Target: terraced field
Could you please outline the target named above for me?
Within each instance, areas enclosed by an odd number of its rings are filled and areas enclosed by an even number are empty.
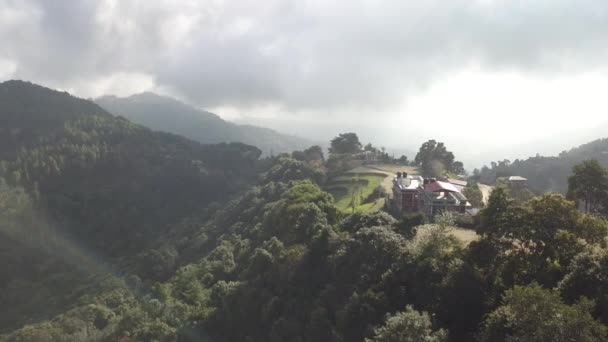
[[[354,211],[365,212],[379,210],[384,204],[384,198],[369,199],[375,188],[379,187],[387,176],[381,173],[364,172],[366,173],[349,173],[336,177],[328,182],[324,189],[334,197],[338,209],[345,212],[352,212],[354,206]]]

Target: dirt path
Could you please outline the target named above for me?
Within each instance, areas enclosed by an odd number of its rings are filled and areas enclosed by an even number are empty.
[[[492,193],[493,188],[492,186],[484,184],[478,183],[478,186],[482,194],[482,200],[484,204],[487,204],[491,191]]]

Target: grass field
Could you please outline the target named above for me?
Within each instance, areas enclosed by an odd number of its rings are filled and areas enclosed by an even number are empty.
[[[330,180],[325,187],[325,190],[330,193],[334,197],[337,208],[344,212],[352,212],[353,208],[353,198],[355,203],[355,211],[360,212],[366,212],[378,210],[383,206],[384,202],[383,198],[364,203],[367,198],[371,195],[375,188],[379,186],[386,177],[384,174],[367,172],[365,173],[348,173],[344,175],[336,177]]]

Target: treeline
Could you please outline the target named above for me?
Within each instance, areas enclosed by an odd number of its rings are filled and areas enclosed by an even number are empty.
[[[538,155],[524,160],[517,159],[513,161],[507,160],[498,161],[474,171],[473,175],[477,177],[481,183],[488,184],[494,184],[498,178],[517,175],[528,179],[528,183],[531,189],[538,193],[553,191],[566,194],[568,186],[567,179],[574,165],[578,164],[585,160],[593,159],[599,161],[601,165],[608,166],[608,139],[599,139],[594,141],[561,153],[557,156],[553,157],[546,157]]]
[[[364,163],[384,163],[404,165],[410,165],[411,163],[405,155],[396,158],[388,154],[384,147],[377,147],[370,143],[363,145],[360,141],[356,133],[342,133],[335,137],[330,142],[329,152],[330,154],[325,164],[327,171],[329,175],[338,175]]]
[[[449,151],[443,142],[438,142],[432,139],[425,142],[421,145],[414,159],[410,161],[407,156],[403,155],[397,158],[388,154],[383,146],[379,148],[369,143],[363,146],[356,133],[342,133],[331,140],[329,151],[330,155],[326,163],[329,174],[339,174],[363,163],[380,163],[419,167],[420,174],[430,177],[443,177],[448,176],[457,177],[466,174],[463,163],[456,160],[453,152]]]

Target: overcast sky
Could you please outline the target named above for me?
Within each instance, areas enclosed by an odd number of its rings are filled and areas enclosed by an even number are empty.
[[[415,149],[422,140],[433,138],[445,141],[459,154],[473,154],[501,148],[511,154],[528,152],[531,142],[554,139],[551,152],[564,149],[586,137],[608,119],[608,0],[494,1],[490,0],[392,1],[283,1],[91,0],[0,0],[0,80],[22,79],[65,90],[82,97],[95,97],[106,94],[126,95],[147,91],[169,94],[233,120],[258,123],[317,139],[325,139],[341,131],[357,130],[364,139],[395,148]]]

